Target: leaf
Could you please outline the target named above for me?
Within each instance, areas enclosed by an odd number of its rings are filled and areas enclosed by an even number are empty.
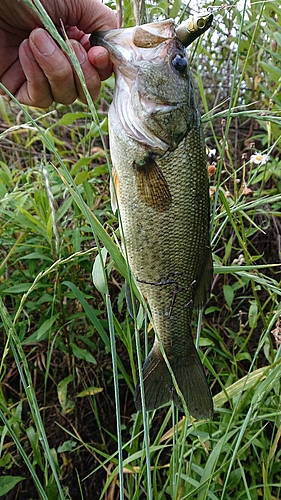
[[[32,285],[32,283],[22,283],[20,284],[11,286],[11,287],[4,290],[4,291],[6,294],[15,293],[15,294],[20,293],[24,293],[28,291]]]
[[[281,47],[281,33],[277,32],[274,32],[273,35],[279,46],[280,45]]]
[[[58,312],[57,314],[48,319],[43,322],[39,329],[36,331],[21,343],[24,345],[30,344],[35,342],[39,342],[46,339],[49,335],[49,331],[55,321],[58,318],[59,314]]]
[[[53,219],[51,213],[50,215],[47,222],[46,229],[46,235],[49,241],[50,242],[51,242],[53,234]]]
[[[144,310],[142,306],[142,304],[140,304],[139,309],[137,316],[137,328],[140,330],[142,327],[144,319]]]
[[[22,255],[20,258],[20,260],[25,260],[25,259],[29,260],[33,259],[38,260],[45,260],[49,262],[53,263],[53,259],[49,256],[43,253],[36,251],[34,252],[29,253],[26,255]]]
[[[58,126],[59,125],[70,125],[74,123],[76,121],[80,119],[83,119],[84,122],[85,118],[88,115],[84,112],[73,112],[71,113],[67,113],[64,115],[59,120],[55,122],[55,124],[48,128],[50,129]]]
[[[26,225],[36,231],[40,228],[42,232],[43,231],[45,230],[45,225],[25,209],[18,205],[17,204],[17,209],[23,214]]]
[[[92,386],[80,392],[76,397],[83,397],[91,395],[94,395],[103,391],[103,388],[99,388],[95,387]]]
[[[79,347],[75,344],[74,343],[70,343],[70,347],[71,345],[73,355],[78,358],[94,364],[97,364],[96,359],[85,349]]]
[[[90,175],[90,173],[85,171],[82,171],[77,174],[75,178],[75,184],[77,185],[82,184],[85,180],[89,179]]]
[[[96,329],[105,345],[107,350],[110,351],[111,347],[110,348],[110,343],[107,332],[105,330],[101,322],[97,317],[95,312],[90,306],[86,300],[84,295],[71,281],[65,281],[61,283],[70,288],[77,298],[81,304],[87,316]],[[127,373],[118,355],[117,362],[119,369],[125,380],[128,380],[128,385],[133,392],[133,387],[130,383],[130,379],[127,378]]]
[[[0,478],[0,497],[2,497],[13,489],[16,484],[25,479],[25,477],[17,476],[3,476],[1,477]]]
[[[181,6],[181,0],[174,0],[172,4],[172,8],[171,8],[169,16],[174,19],[178,14]]]
[[[77,442],[72,440],[66,440],[62,445],[57,448],[57,453],[71,452],[77,445]]]
[[[66,413],[74,407],[74,405],[72,401],[67,398],[67,388],[68,384],[72,382],[75,378],[71,375],[69,375],[69,376],[65,378],[58,383],[57,390],[58,397],[60,404],[62,408],[62,413]]]
[[[248,314],[249,325],[251,328],[255,326],[256,324],[258,312],[258,307],[256,302],[254,301],[253,301],[250,306]]]
[[[262,62],[260,63],[264,70],[269,74],[273,81],[277,84],[278,81],[281,76],[281,69],[279,68],[275,65],[265,62],[260,61]]]
[[[93,265],[92,276],[94,286],[102,293],[108,293],[108,288],[104,268],[107,255],[107,250],[104,246],[104,248],[102,248],[100,253],[97,255]]]
[[[225,299],[226,302],[228,307],[231,308],[234,298],[234,292],[232,286],[228,285],[223,285],[223,291]]]
[[[12,182],[12,177],[11,172],[7,165],[4,162],[0,161],[0,181],[1,181],[7,186],[9,186]]]
[[[0,197],[3,198],[5,197],[7,192],[7,188],[5,186],[1,181],[1,178],[0,181]]]
[[[36,433],[34,429],[32,426],[25,430],[27,431],[26,432],[27,436],[31,445],[34,457],[34,459],[33,463],[37,463],[41,469],[43,471],[44,471],[44,467],[41,454],[41,449],[39,445],[39,437],[37,431]]]

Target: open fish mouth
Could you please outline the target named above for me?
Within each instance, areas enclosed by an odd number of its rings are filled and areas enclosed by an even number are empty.
[[[153,51],[153,59],[161,61],[165,55],[165,51],[167,51],[169,42],[176,39],[174,20],[170,20],[157,22],[131,28],[111,30],[106,32],[94,32],[90,37],[90,42],[92,46],[97,45],[101,45],[107,49],[114,65],[123,63],[132,64],[137,60],[140,49],[149,49],[142,52],[142,59],[151,60],[151,55]]]
[[[103,45],[112,55],[115,54],[116,58],[122,58],[127,60],[131,59],[133,46],[140,48],[155,48],[163,42],[177,38],[184,47],[188,47],[192,42],[210,28],[213,21],[213,15],[208,12],[193,15],[176,27],[173,20],[169,19],[164,21],[159,21],[142,26],[138,26],[131,28],[113,30],[101,32],[94,32],[90,37],[90,42],[92,46],[97,45]],[[127,36],[127,43],[124,44],[124,36]],[[118,42],[119,36],[122,41],[120,46]],[[126,30],[126,35],[123,34]]]

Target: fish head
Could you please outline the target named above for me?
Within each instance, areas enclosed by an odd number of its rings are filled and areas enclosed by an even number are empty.
[[[107,49],[114,67],[116,78],[114,102],[111,112],[111,120],[125,128],[127,135],[139,142],[150,147],[155,152],[163,151],[176,148],[181,139],[187,134],[193,124],[194,120],[198,123],[198,114],[184,46],[176,35],[174,19],[169,19],[130,28],[113,30],[105,33],[94,33],[90,39],[92,45],[102,45]]]

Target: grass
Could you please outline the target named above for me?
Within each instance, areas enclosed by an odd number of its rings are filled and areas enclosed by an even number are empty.
[[[120,227],[110,205],[108,186],[110,171],[107,130],[107,110],[112,98],[113,77],[103,85],[99,101],[87,107],[77,102],[69,107],[58,105],[45,112],[1,99],[0,218],[0,301],[2,350],[0,369],[0,497],[38,499],[173,499],[277,499],[281,497],[280,340],[281,329],[280,248],[281,169],[280,150],[281,95],[280,76],[281,40],[276,28],[281,22],[280,8],[277,1],[246,4],[242,12],[234,5],[217,11],[215,28],[192,48],[192,69],[203,116],[204,131],[208,146],[217,150],[209,161],[216,170],[210,181],[212,208],[212,243],[215,272],[212,296],[203,313],[194,316],[194,330],[214,397],[215,415],[211,422],[188,419],[171,406],[147,414],[135,413],[133,393],[139,369],[153,338],[147,307],[139,295],[120,247]],[[124,278],[130,283],[139,300],[133,321],[126,310]],[[250,161],[257,150],[270,157],[264,164]],[[127,25],[131,23],[131,8],[125,3],[124,18]]]

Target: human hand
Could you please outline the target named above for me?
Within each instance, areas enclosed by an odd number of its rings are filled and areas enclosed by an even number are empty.
[[[0,81],[21,103],[42,108],[50,106],[54,101],[59,103],[70,104],[77,98],[85,102],[85,96],[78,78],[68,57],[57,45],[42,25],[35,13],[22,2],[15,0],[1,0],[0,5]],[[112,71],[112,67],[107,51],[101,47],[90,47],[88,33],[116,28],[116,22],[114,12],[97,0],[40,0],[56,26],[60,29],[62,22],[81,66],[87,86],[93,100],[97,100],[100,89],[100,81],[109,77]],[[4,93],[0,88],[0,95]]]

